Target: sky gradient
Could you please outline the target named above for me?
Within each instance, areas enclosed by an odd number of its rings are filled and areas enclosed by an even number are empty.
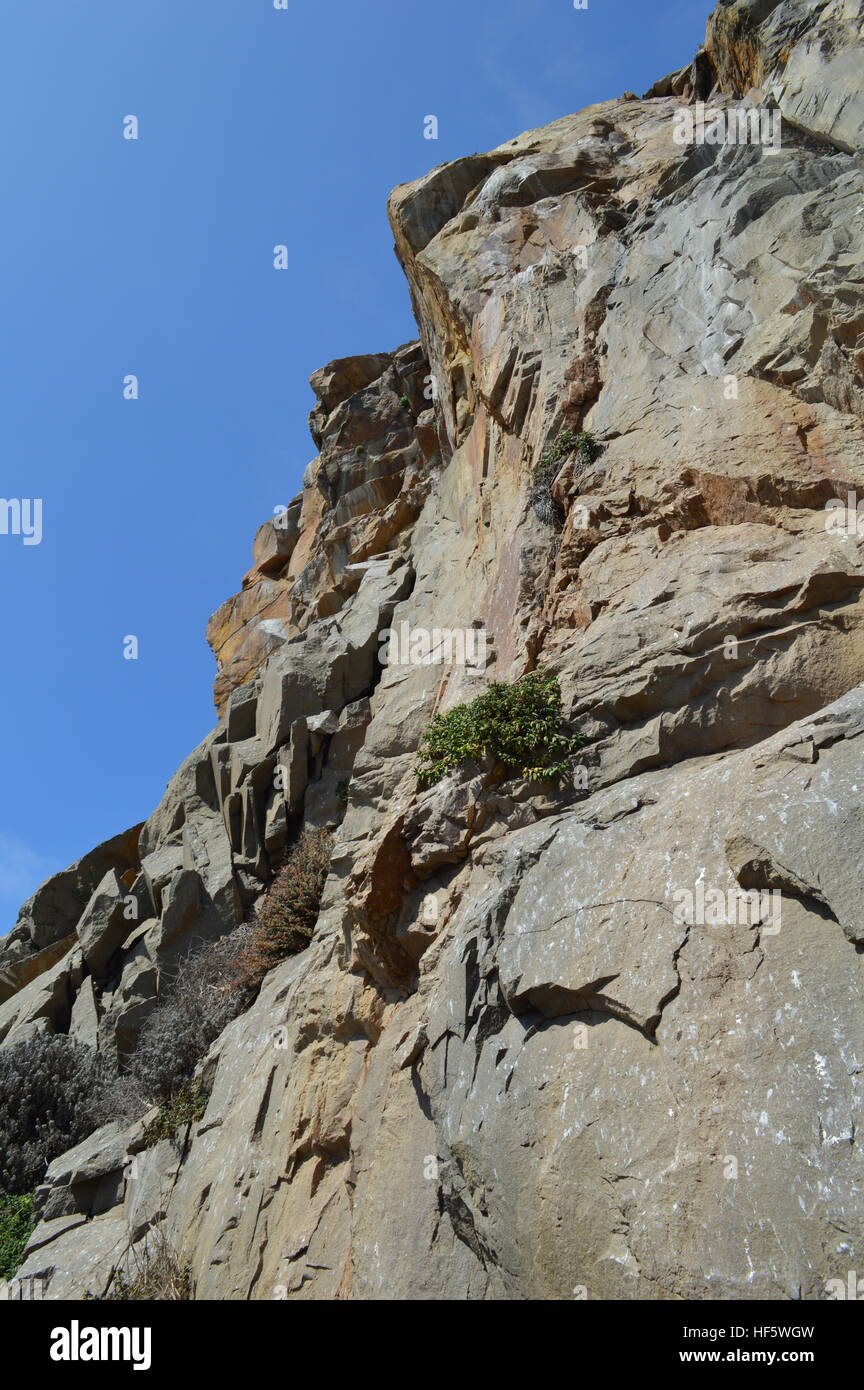
[[[577,12],[569,0],[380,0],[289,0],[286,11],[260,0],[11,0],[0,24],[0,127],[6,211],[2,226],[0,403],[3,437],[0,497],[43,499],[42,543],[0,533],[4,676],[0,701],[5,748],[0,816],[0,935],[13,925],[20,905],[42,880],[153,810],[174,770],[214,723],[211,688],[216,665],[203,635],[209,614],[240,585],[257,525],[293,496],[314,450],[307,428],[310,372],[335,357],[390,349],[416,336],[405,282],[393,254],[385,207],[389,189],[449,159],[484,150],[581,107],[645,87],[691,58],[703,35],[708,4],[594,0]],[[123,399],[124,377],[139,377],[140,399]],[[289,249],[288,270],[273,270],[273,246]],[[424,117],[438,116],[439,140],[423,139]],[[140,121],[138,141],[122,138],[128,114]],[[122,657],[127,635],[139,638],[139,660]]]

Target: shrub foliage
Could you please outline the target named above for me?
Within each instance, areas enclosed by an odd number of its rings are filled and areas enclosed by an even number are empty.
[[[429,787],[463,763],[490,757],[510,775],[553,780],[566,775],[569,757],[584,741],[581,735],[563,732],[560,689],[557,677],[550,672],[534,671],[512,685],[496,682],[469,704],[462,704],[434,717],[425,734],[416,769],[420,787]]]
[[[140,1097],[124,1082],[104,1055],[63,1035],[41,1035],[0,1050],[0,1190],[12,1195],[27,1194],[38,1184],[50,1162],[111,1119],[130,1119],[143,1108]]]
[[[329,865],[332,841],[326,830],[302,835],[259,906],[255,920],[216,942],[200,944],[182,961],[164,988],[162,998],[142,1027],[137,1046],[122,1077],[104,1054],[64,1036],[38,1036],[0,1050],[0,1192],[5,1200],[29,1194],[41,1180],[49,1163],[109,1120],[133,1120],[151,1103],[161,1107],[148,1138],[150,1142],[201,1116],[208,1097],[193,1074],[199,1062],[228,1023],[249,1005],[266,973],[286,957],[304,949],[312,938]]]
[[[332,841],[327,831],[305,833],[290,850],[286,862],[257,909],[255,920],[213,943],[204,943],[189,954],[180,964],[171,980],[165,985],[163,997],[142,1028],[130,1066],[147,1099],[161,1106],[162,1128],[166,1134],[189,1117],[185,1113],[194,1092],[193,1078],[196,1066],[227,1024],[251,1003],[265,974],[283,959],[305,948],[312,936],[330,860]],[[171,1123],[173,1113],[181,1116]]]
[[[172,976],[165,981],[160,1002],[144,1023],[131,1062],[132,1072],[149,1101],[160,1104],[167,1102],[190,1081],[198,1063],[227,1024],[242,1010],[243,1000],[232,987],[232,977],[237,957],[242,951],[249,928],[242,927],[217,941],[200,944],[182,960]]]
[[[325,830],[304,833],[290,851],[286,862],[258,907],[254,924],[243,949],[237,957],[234,985],[245,1000],[256,993],[265,975],[284,959],[305,949],[312,939],[332,853],[332,836]]]
[[[183,1080],[177,1087],[171,1097],[160,1105],[158,1115],[145,1128],[143,1138],[147,1147],[170,1136],[180,1127],[196,1122],[203,1117],[209,1097],[208,1093],[198,1080]]]
[[[21,1262],[25,1246],[36,1224],[33,1214],[33,1193],[11,1195],[0,1191],[0,1279],[10,1279]]]

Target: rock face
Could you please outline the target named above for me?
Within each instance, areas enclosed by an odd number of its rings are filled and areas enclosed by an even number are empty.
[[[378,557],[408,554],[411,529],[430,490],[430,465],[439,458],[427,364],[422,347],[416,342],[393,352],[336,360],[312,375],[311,384],[319,400],[310,417],[310,428],[321,455],[307,469],[302,492],[286,509],[260,527],[254,542],[254,565],[244,580],[241,593],[226,601],[208,623],[207,636],[220,667],[215,688],[217,711],[222,712],[231,693],[247,684],[275,649],[298,638],[316,619],[339,614],[359,587],[364,574]]]
[[[202,1299],[816,1299],[863,1260],[860,1082],[864,1058],[864,925],[858,883],[864,804],[864,569],[856,501],[864,483],[864,338],[861,11],[855,3],[739,2],[715,10],[699,55],[644,96],[605,102],[396,189],[389,206],[396,247],[410,286],[422,342],[329,364],[314,376],[316,458],[296,499],[255,536],[253,569],[207,629],[217,658],[217,727],[179,770],[150,821],[39,890],[1,952],[0,1046],[46,1027],[128,1054],[169,970],[194,940],[219,937],[248,915],[302,824],[333,828],[337,843],[314,941],[270,974],[255,1005],[226,1028],[202,1066],[211,1095],[203,1121],[148,1149],[137,1131],[102,1130],[48,1171],[44,1212],[20,1274],[45,1279],[48,1298],[103,1291],[132,1246],[158,1226],[190,1263]],[[432,714],[539,665],[559,675],[566,716],[588,739],[570,783],[494,782],[476,765],[418,792],[414,756]],[[780,143],[676,142],[683,109],[696,119],[702,102],[728,126],[761,103],[781,114]],[[382,631],[485,633],[482,661],[383,661]],[[558,467],[544,521],[528,502],[535,470],[551,451]]]

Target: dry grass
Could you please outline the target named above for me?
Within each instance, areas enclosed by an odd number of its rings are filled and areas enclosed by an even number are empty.
[[[332,838],[326,830],[304,833],[290,851],[286,862],[257,909],[255,920],[247,939],[235,960],[231,986],[248,1000],[256,994],[266,974],[283,960],[305,949],[312,939],[332,853]]]
[[[235,958],[250,928],[243,926],[214,942],[199,942],[175,968],[173,975],[165,980],[158,1004],[143,1025],[130,1065],[140,1088],[151,1102],[160,1104],[170,1101],[183,1083],[191,1081],[197,1064],[224,1028],[241,1010],[243,1001],[232,995],[230,985]]]
[[[133,1268],[125,1274],[118,1270],[115,1274],[103,1301],[194,1301],[194,1286],[190,1270],[181,1261],[161,1228],[151,1232],[132,1251]]]

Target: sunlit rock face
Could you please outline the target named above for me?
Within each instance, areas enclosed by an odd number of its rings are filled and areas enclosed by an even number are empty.
[[[207,636],[220,668],[215,685],[217,711],[223,713],[230,693],[252,679],[273,651],[300,635],[311,621],[338,613],[356,590],[370,561],[407,549],[413,524],[428,494],[431,473],[437,458],[437,438],[431,413],[431,387],[425,355],[418,342],[393,352],[335,360],[310,378],[318,401],[310,416],[310,429],[321,454],[307,467],[302,493],[258,529],[253,548],[254,565],[244,579],[241,592],[223,603],[208,623]]]
[[[257,1002],[223,1031],[201,1070],[212,1095],[204,1119],[177,1139],[143,1149],[139,1130],[100,1132],[80,1160],[52,1164],[45,1211],[81,1213],[39,1226],[21,1274],[44,1278],[49,1298],[106,1289],[116,1245],[160,1228],[190,1263],[201,1299],[817,1299],[863,1261],[860,1079],[864,1058],[860,852],[864,805],[864,519],[862,220],[860,11],[853,4],[762,3],[715,9],[700,54],[640,97],[605,102],[397,188],[389,205],[396,248],[409,284],[421,338],[395,351],[334,361],[313,376],[315,458],[297,499],[260,527],[244,588],[211,618],[219,725],[181,767],[146,825],[61,884],[62,910],[49,931],[36,898],[1,956],[0,1047],[40,1030],[68,1031],[124,1056],[190,940],[218,938],[252,913],[286,847],[305,825],[334,831],[335,853],[313,944],[269,974]],[[568,780],[504,780],[475,763],[420,791],[413,765],[431,716],[539,666],[558,675],[565,717],[586,739]],[[382,633],[483,633],[482,661],[392,660]],[[538,508],[535,470],[552,457],[551,490]],[[128,927],[118,904],[139,904]]]

